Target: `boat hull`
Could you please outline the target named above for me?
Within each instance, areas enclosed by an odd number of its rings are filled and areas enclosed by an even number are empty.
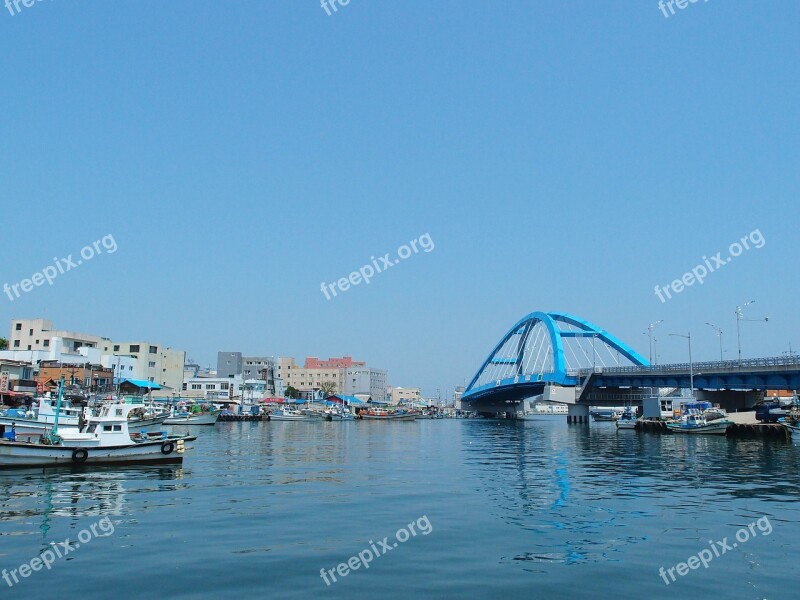
[[[413,421],[416,419],[415,415],[370,415],[362,414],[360,418],[365,420],[384,421]]]
[[[618,429],[636,429],[636,420],[623,420],[621,419],[616,422]]]
[[[219,417],[218,413],[214,414],[190,415],[189,416],[169,417],[163,420],[163,424],[168,425],[215,425]]]
[[[732,423],[728,421],[722,422],[713,422],[702,425],[698,425],[688,426],[677,423],[667,423],[667,428],[670,432],[682,434],[705,435],[725,435],[728,429]]]
[[[88,445],[55,446],[35,443],[13,442],[0,442],[0,469],[20,467],[55,467],[59,466],[80,467],[94,465],[160,463],[180,463],[183,459],[183,453],[187,446],[180,448],[179,440],[185,444],[196,439],[194,436],[117,446],[95,447]]]
[[[797,446],[800,446],[800,426],[794,425],[790,425],[786,423],[782,423],[788,434],[790,435],[792,443]]]

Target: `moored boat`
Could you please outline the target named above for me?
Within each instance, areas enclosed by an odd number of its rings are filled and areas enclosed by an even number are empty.
[[[300,410],[285,408],[280,408],[271,413],[269,417],[270,421],[319,421],[316,417],[304,414]]]
[[[383,409],[368,409],[370,410],[360,412],[360,418],[366,420],[381,420],[385,421],[389,420],[398,421],[412,421],[416,419],[416,414],[402,411],[390,411]]]
[[[668,430],[674,433],[693,434],[708,434],[725,435],[728,429],[733,423],[721,409],[711,408],[709,403],[697,402],[684,404],[684,412],[680,419],[666,424]]]
[[[215,410],[216,411],[198,413],[182,412],[177,412],[163,420],[163,424],[168,425],[215,425],[220,415],[221,411]]]
[[[128,424],[129,413],[134,407],[128,404],[108,404],[102,407],[99,416],[90,416],[84,433],[73,429],[58,431],[59,398],[55,422],[51,431],[35,443],[6,438],[0,441],[0,468],[52,466],[76,466],[102,464],[120,464],[182,462],[187,443],[197,439],[192,436],[162,436],[157,439],[139,435],[135,441],[131,436]]]
[[[635,413],[630,407],[626,407],[626,408],[619,417],[616,421],[616,425],[617,429],[635,429],[637,418]]]

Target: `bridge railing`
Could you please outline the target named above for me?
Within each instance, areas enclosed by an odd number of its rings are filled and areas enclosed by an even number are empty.
[[[738,360],[697,362],[692,364],[691,368],[696,372],[707,370],[732,371],[745,371],[757,368],[792,366],[800,368],[800,356],[793,356],[772,357]],[[663,373],[689,373],[690,363],[676,363],[674,364],[667,364],[644,366],[612,367],[606,367],[594,369],[580,369],[580,376],[589,375],[593,370],[601,374],[636,374],[649,375]]]

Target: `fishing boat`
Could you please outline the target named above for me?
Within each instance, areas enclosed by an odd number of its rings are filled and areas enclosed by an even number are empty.
[[[614,421],[618,418],[618,414],[612,410],[591,410],[590,414],[594,421]]]
[[[793,444],[800,447],[800,425],[796,422],[790,422],[782,421],[781,423],[787,432]]]
[[[360,412],[360,418],[366,420],[380,420],[385,421],[389,420],[398,421],[411,421],[415,420],[416,416],[415,414],[402,411],[396,411],[392,412],[384,409],[368,409],[370,410]]]
[[[354,415],[348,410],[343,408],[333,407],[325,410],[324,412],[328,421],[349,421],[355,419]]]
[[[287,408],[279,408],[269,415],[269,419],[276,421],[317,421],[317,418],[304,414],[300,410]]]
[[[52,429],[55,422],[55,409],[57,402],[56,398],[40,397],[34,410],[28,411],[20,409],[10,409],[0,413],[0,426],[7,430],[15,429],[16,438],[22,441],[38,439]],[[79,405],[73,405],[70,401],[62,399],[59,418],[59,426],[66,430],[78,430],[84,408]]]
[[[720,409],[712,408],[709,402],[691,402],[683,405],[683,413],[680,419],[666,424],[668,430],[674,433],[691,434],[708,434],[725,435],[728,428],[734,423],[727,418],[727,414]]]
[[[177,411],[172,413],[172,415],[163,420],[163,424],[168,425],[215,425],[222,411],[218,410],[213,410],[215,411],[194,413],[186,411]]]
[[[624,411],[620,414],[618,419],[616,421],[616,425],[617,429],[635,429],[637,418],[636,414],[631,407],[626,407]]]
[[[77,466],[87,465],[182,462],[187,443],[196,440],[193,436],[162,436],[158,439],[147,436],[138,435],[135,441],[131,436],[128,424],[128,416],[134,405],[113,403],[102,406],[99,416],[90,416],[84,433],[73,429],[58,431],[58,418],[61,396],[59,391],[59,400],[56,411],[56,419],[51,431],[36,442],[17,441],[13,436],[5,436],[0,442],[0,469],[18,467]]]

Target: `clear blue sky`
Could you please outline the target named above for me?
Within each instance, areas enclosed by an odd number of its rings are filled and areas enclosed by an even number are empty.
[[[533,310],[563,310],[591,319],[647,354],[646,324],[659,319],[661,361],[685,360],[685,342],[666,333],[693,331],[698,359],[718,356],[717,340],[706,320],[723,326],[728,355],[735,356],[735,305],[756,298],[747,316],[770,316],[769,324],[744,323],[745,355],[775,355],[798,346],[798,216],[800,6],[793,1],[755,2],[709,0],[664,19],[655,2],[354,1],[328,17],[316,0],[257,2],[78,2],[59,0],[38,3],[13,16],[0,5],[0,101],[0,203],[4,209],[0,283],[15,283],[110,232],[118,244],[117,252],[94,259],[15,300],[0,295],[0,319],[45,316],[62,328],[162,342],[207,365],[220,350],[302,357],[349,354],[390,371],[391,384],[445,390],[470,378],[492,347],[516,320]],[[427,231],[437,246],[326,302],[320,288]],[[653,292],[758,227],[766,241],[663,305]]]

